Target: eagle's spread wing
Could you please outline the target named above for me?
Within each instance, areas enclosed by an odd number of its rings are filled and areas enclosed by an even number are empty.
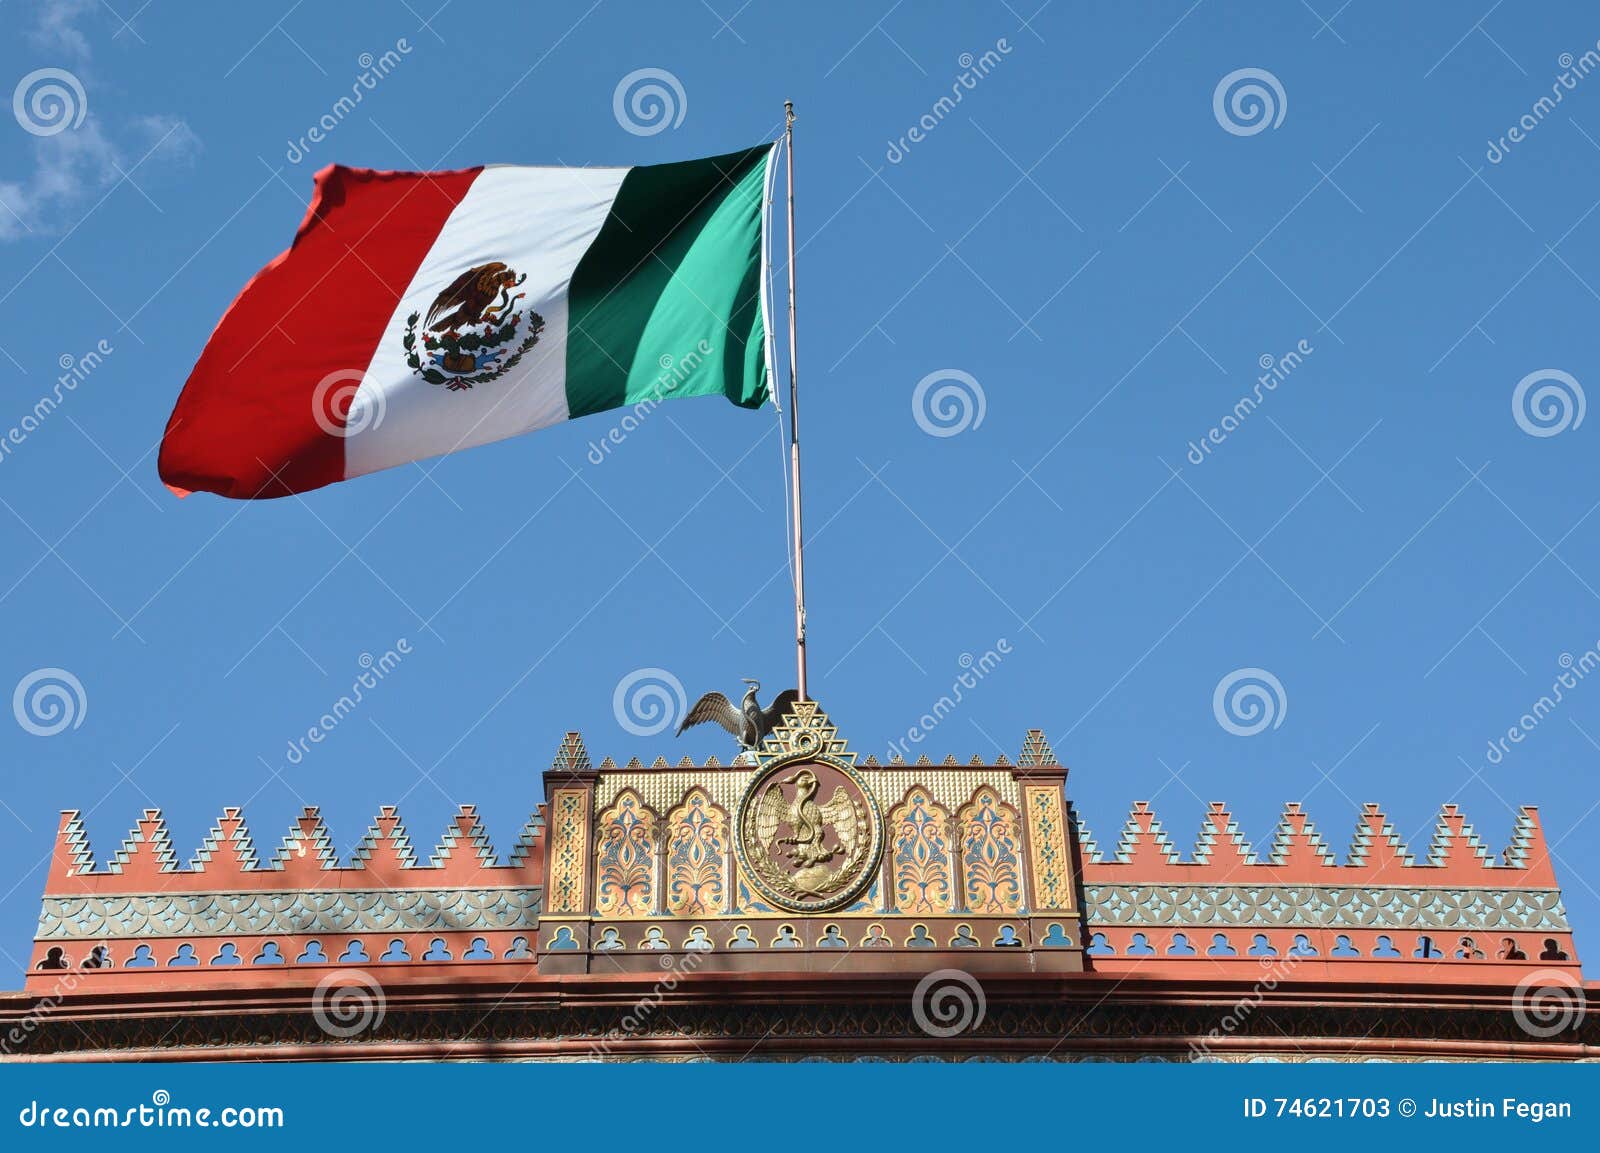
[[[676,732],[680,735],[689,727],[710,721],[717,723],[737,739],[741,736],[742,716],[738,709],[720,692],[711,692],[702,696],[689,710]]]
[[[764,737],[774,729],[791,710],[795,702],[800,699],[798,690],[790,689],[779,693],[763,712],[762,732],[759,736]]]
[[[492,298],[495,279],[499,273],[506,271],[507,267],[503,262],[496,261],[468,269],[459,276],[437,296],[424,323],[431,326],[437,317],[451,308],[468,302],[476,295]]]
[[[846,856],[853,855],[859,832],[856,806],[842,787],[836,787],[830,799],[820,806],[824,824],[833,826]]]
[[[477,276],[480,270],[474,266],[461,274],[437,295],[425,319],[425,325],[431,325],[439,315],[460,302],[466,292]]]
[[[781,789],[776,785],[771,785],[763,794],[758,804],[755,816],[758,845],[767,846],[772,844],[786,815],[787,806],[784,800]]]

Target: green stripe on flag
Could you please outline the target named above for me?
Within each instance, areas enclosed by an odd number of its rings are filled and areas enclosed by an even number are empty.
[[[771,148],[765,146],[702,160],[632,168],[625,176],[606,222],[578,264],[571,281],[566,378],[567,406],[572,417],[669,397],[723,395],[741,407],[756,408],[768,399],[761,305],[761,237],[767,163]]]

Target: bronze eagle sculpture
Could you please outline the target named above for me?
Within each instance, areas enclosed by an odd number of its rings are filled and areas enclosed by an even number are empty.
[[[764,710],[757,700],[761,682],[748,678],[741,678],[749,686],[740,705],[736,706],[723,694],[715,692],[706,693],[690,708],[677,730],[679,736],[689,727],[707,722],[715,722],[736,738],[744,750],[755,750],[800,698],[797,690],[791,689],[780,692]]]
[[[496,323],[516,299],[508,295],[511,288],[521,284],[526,277],[520,277],[502,262],[495,261],[470,268],[439,293],[427,313],[425,328],[431,332],[449,332],[481,323],[486,319]]]

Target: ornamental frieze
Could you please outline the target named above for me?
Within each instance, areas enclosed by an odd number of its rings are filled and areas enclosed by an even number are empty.
[[[1207,926],[1212,925],[1329,927],[1333,928],[1409,928],[1570,931],[1559,890],[1509,889],[1455,889],[1382,887],[1259,885],[1190,886],[1167,884],[1121,885],[1085,884],[1086,918],[1089,925]]]
[[[933,1038],[919,1025],[910,996],[890,1003],[792,1002],[675,1005],[670,1015],[642,1015],[624,1038],[613,1040],[621,1009],[614,1004],[543,1009],[512,1005],[466,1005],[429,1010],[391,1004],[369,1029],[347,1037],[331,1036],[309,1012],[200,1012],[114,1017],[44,1015],[22,1049],[30,1057],[83,1053],[184,1056],[248,1053],[261,1059],[291,1059],[300,1047],[315,1047],[321,1059],[370,1059],[374,1047],[410,1046],[418,1056],[459,1060],[466,1045],[473,1059],[619,1059],[732,1060],[856,1059],[867,1053],[878,1059],[1145,1060],[1330,1060],[1499,1059],[1521,1047],[1541,1048],[1502,1006],[1466,1009],[1299,1006],[1265,1002],[1241,1017],[1230,1048],[1208,1057],[1201,1047],[1233,1004],[1179,1006],[1096,1001],[1062,1004],[1057,1001],[989,999],[983,1017],[953,1037]],[[1594,1017],[1582,1014],[1573,1029],[1542,1045],[1541,1057],[1579,1059],[1591,1052]]]
[[[45,897],[36,939],[88,939],[403,931],[535,929],[541,900],[541,889],[521,887],[448,890],[339,890],[288,892],[176,893],[109,897]]]

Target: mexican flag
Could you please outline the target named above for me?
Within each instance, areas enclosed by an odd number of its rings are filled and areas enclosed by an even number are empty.
[[[775,149],[765,146],[706,159],[631,168],[482,167],[431,173],[328,167],[317,174],[312,204],[290,248],[253,277],[223,316],[180,394],[160,447],[159,475],[179,496],[198,489],[236,498],[278,497],[613,409],[648,407],[671,397],[719,395],[750,409],[767,400],[769,383],[765,240]]]

